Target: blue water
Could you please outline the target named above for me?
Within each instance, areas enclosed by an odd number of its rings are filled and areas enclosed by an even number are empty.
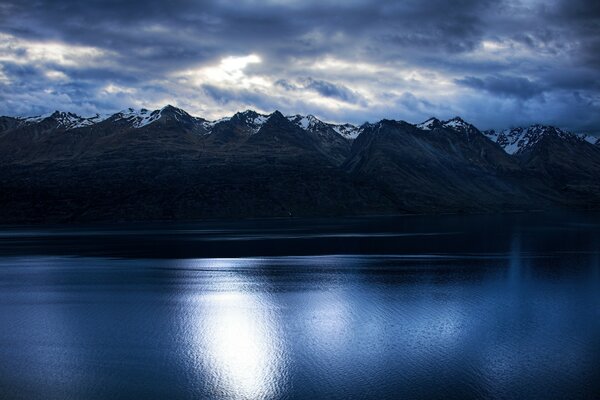
[[[279,399],[517,398],[564,399],[600,398],[600,216],[592,214],[566,215],[528,215],[365,218],[334,220],[286,220],[119,226],[3,227],[0,231],[0,398],[5,399]]]

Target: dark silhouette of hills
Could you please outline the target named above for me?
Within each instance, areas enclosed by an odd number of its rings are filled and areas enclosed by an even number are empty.
[[[29,118],[0,117],[0,222],[107,221],[344,215],[394,213],[490,212],[562,208],[600,208],[600,147],[593,138],[539,125],[500,132],[483,132],[458,117],[447,121],[432,119],[418,125],[389,120],[359,126],[326,123],[312,116],[284,116],[278,110],[268,116],[249,110],[218,121],[210,121],[192,116],[178,108],[167,106],[159,110],[127,110],[111,115],[84,118],[72,113],[58,112],[46,116]]]

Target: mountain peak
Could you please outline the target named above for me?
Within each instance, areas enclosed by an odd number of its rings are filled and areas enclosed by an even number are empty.
[[[136,110],[132,108],[128,108],[121,111],[114,115],[116,121],[121,120],[129,121],[134,128],[140,128],[148,125],[158,120],[161,116],[161,110],[157,110],[151,111],[147,109],[143,108]]]
[[[235,113],[230,119],[236,120],[242,123],[250,124],[259,123],[264,123],[270,116],[265,114],[261,114],[251,109],[247,109],[247,110]]]
[[[498,132],[493,130],[484,132],[491,140],[497,143],[509,154],[519,154],[533,147],[544,137],[555,137],[564,140],[577,140],[587,142],[591,144],[595,144],[595,138],[584,134],[580,135],[575,134],[550,125],[534,124],[527,127],[515,127]]]
[[[250,134],[256,133],[268,121],[275,122],[284,120],[305,131],[328,135],[332,130],[337,134],[348,140],[354,140],[359,134],[367,128],[383,124],[400,122],[391,120],[383,120],[376,123],[366,123],[359,126],[347,123],[329,123],[321,120],[313,114],[303,115],[299,114],[284,116],[278,109],[269,114],[262,114],[251,109],[238,112],[232,116],[213,121],[191,116],[186,111],[171,104],[168,104],[157,110],[127,108],[112,115],[104,114],[98,114],[88,117],[84,117],[74,113],[57,110],[47,114],[31,117],[15,117],[18,125],[25,125],[36,124],[46,120],[45,124],[51,124],[53,129],[67,130],[91,126],[110,118],[110,121],[122,121],[133,128],[141,128],[160,120],[164,123],[177,124],[183,123],[186,127],[191,129],[198,124],[197,129],[205,134],[210,134],[216,125],[229,121],[241,124],[244,131]],[[499,131],[489,130],[484,133],[486,137],[502,146],[508,153],[513,154],[529,143],[534,143],[541,137],[547,135],[555,135],[562,139],[574,138],[585,141],[593,145],[600,145],[600,139],[596,137],[582,134],[574,134],[553,126],[540,124],[534,124],[524,128],[519,127]],[[450,119],[442,121],[435,117],[431,117],[425,121],[413,126],[424,131],[431,131],[437,128],[444,128],[457,132],[468,134],[476,133],[478,129],[463,119],[458,115]]]
[[[188,113],[181,109],[169,104],[168,104],[160,109],[161,112],[180,113],[184,113],[186,114]]]
[[[161,116],[172,116],[178,119],[178,117],[189,118],[193,118],[189,113],[182,109],[171,105],[167,105],[160,109],[160,112]]]
[[[340,124],[327,123],[322,121],[312,114],[305,115],[296,114],[294,115],[290,115],[286,117],[289,121],[304,130],[313,132],[318,130],[323,131],[330,129],[339,135],[346,139],[352,140],[357,137],[361,130],[360,128],[350,123]]]
[[[97,113],[88,117],[84,117],[71,112],[56,110],[54,112],[32,117],[20,117],[16,118],[22,124],[27,125],[36,124],[47,121],[55,125],[55,128],[63,130],[69,130],[89,126],[107,119],[110,115],[102,115]]]
[[[457,116],[453,118],[443,122],[443,126],[455,129],[462,129],[467,128],[472,126],[472,125],[466,122],[460,117]]]
[[[281,118],[285,119],[284,115],[278,110],[276,110],[269,116],[277,118]]]
[[[273,123],[277,124],[286,123],[286,124],[291,122],[278,110],[275,110],[274,112],[267,116],[262,116],[266,118],[265,123],[273,124]]]
[[[314,130],[319,128],[326,129],[328,125],[323,122],[313,115],[309,114],[305,116],[298,114],[286,117],[289,121],[298,126],[304,130]]]
[[[247,110],[237,112],[233,115],[235,116],[242,117],[255,117],[261,114],[255,111],[250,109],[245,109]]]
[[[419,129],[429,131],[442,126],[442,124],[440,120],[434,117],[431,117],[425,121],[415,126]]]

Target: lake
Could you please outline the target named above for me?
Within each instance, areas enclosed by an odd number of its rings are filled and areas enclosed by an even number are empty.
[[[5,226],[0,229],[0,399],[309,399],[490,398],[591,399],[600,397],[600,214],[531,214],[261,220],[187,223],[74,226]]]

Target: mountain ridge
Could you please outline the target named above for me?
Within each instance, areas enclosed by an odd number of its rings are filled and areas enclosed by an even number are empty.
[[[254,128],[252,133],[256,133],[262,124],[278,110],[270,114],[262,114],[250,109],[236,113],[229,117],[225,117],[211,121],[201,117],[193,116],[182,109],[171,105],[167,105],[157,110],[127,108],[112,114],[96,114],[87,118],[71,112],[57,110],[52,113],[30,117],[0,116],[0,132],[6,131],[10,127],[14,128],[29,124],[34,124],[53,119],[57,121],[58,126],[68,130],[86,127],[109,120],[128,120],[134,128],[141,128],[160,120],[163,113],[179,115],[204,125],[205,133],[210,133],[212,127],[222,122],[229,121],[233,118],[246,118],[246,123],[250,122],[248,118],[254,118],[252,124]],[[575,136],[594,144],[600,146],[600,138],[586,134],[578,134],[550,125],[536,123],[525,127],[513,127],[497,131],[493,129],[480,131],[493,141],[498,142],[510,155],[520,151],[519,143],[527,142],[520,136],[530,137],[532,131],[554,132],[560,136]],[[315,126],[330,127],[338,134],[346,139],[355,140],[363,127],[374,123],[366,122],[360,125],[348,123],[332,123],[323,121],[311,114],[304,115],[298,114],[284,116],[306,130],[313,130]],[[471,131],[475,126],[465,121],[459,115],[447,120],[442,120],[432,117],[421,123],[411,123],[423,131],[430,131],[441,128],[448,128],[465,132]],[[10,119],[14,121],[11,125]]]
[[[420,213],[490,212],[566,208],[600,209],[600,147],[579,135],[540,125],[515,131],[506,141],[494,132],[484,132],[459,117],[443,121],[433,118],[419,124],[387,119],[359,126],[324,122],[312,115],[284,115],[278,111],[266,115],[249,109],[215,121],[193,116],[178,107],[166,106],[158,110],[126,109],[114,114],[87,118],[61,111],[34,118],[0,117],[0,222],[59,222],[309,216]],[[518,151],[507,150],[507,143],[520,143]]]

